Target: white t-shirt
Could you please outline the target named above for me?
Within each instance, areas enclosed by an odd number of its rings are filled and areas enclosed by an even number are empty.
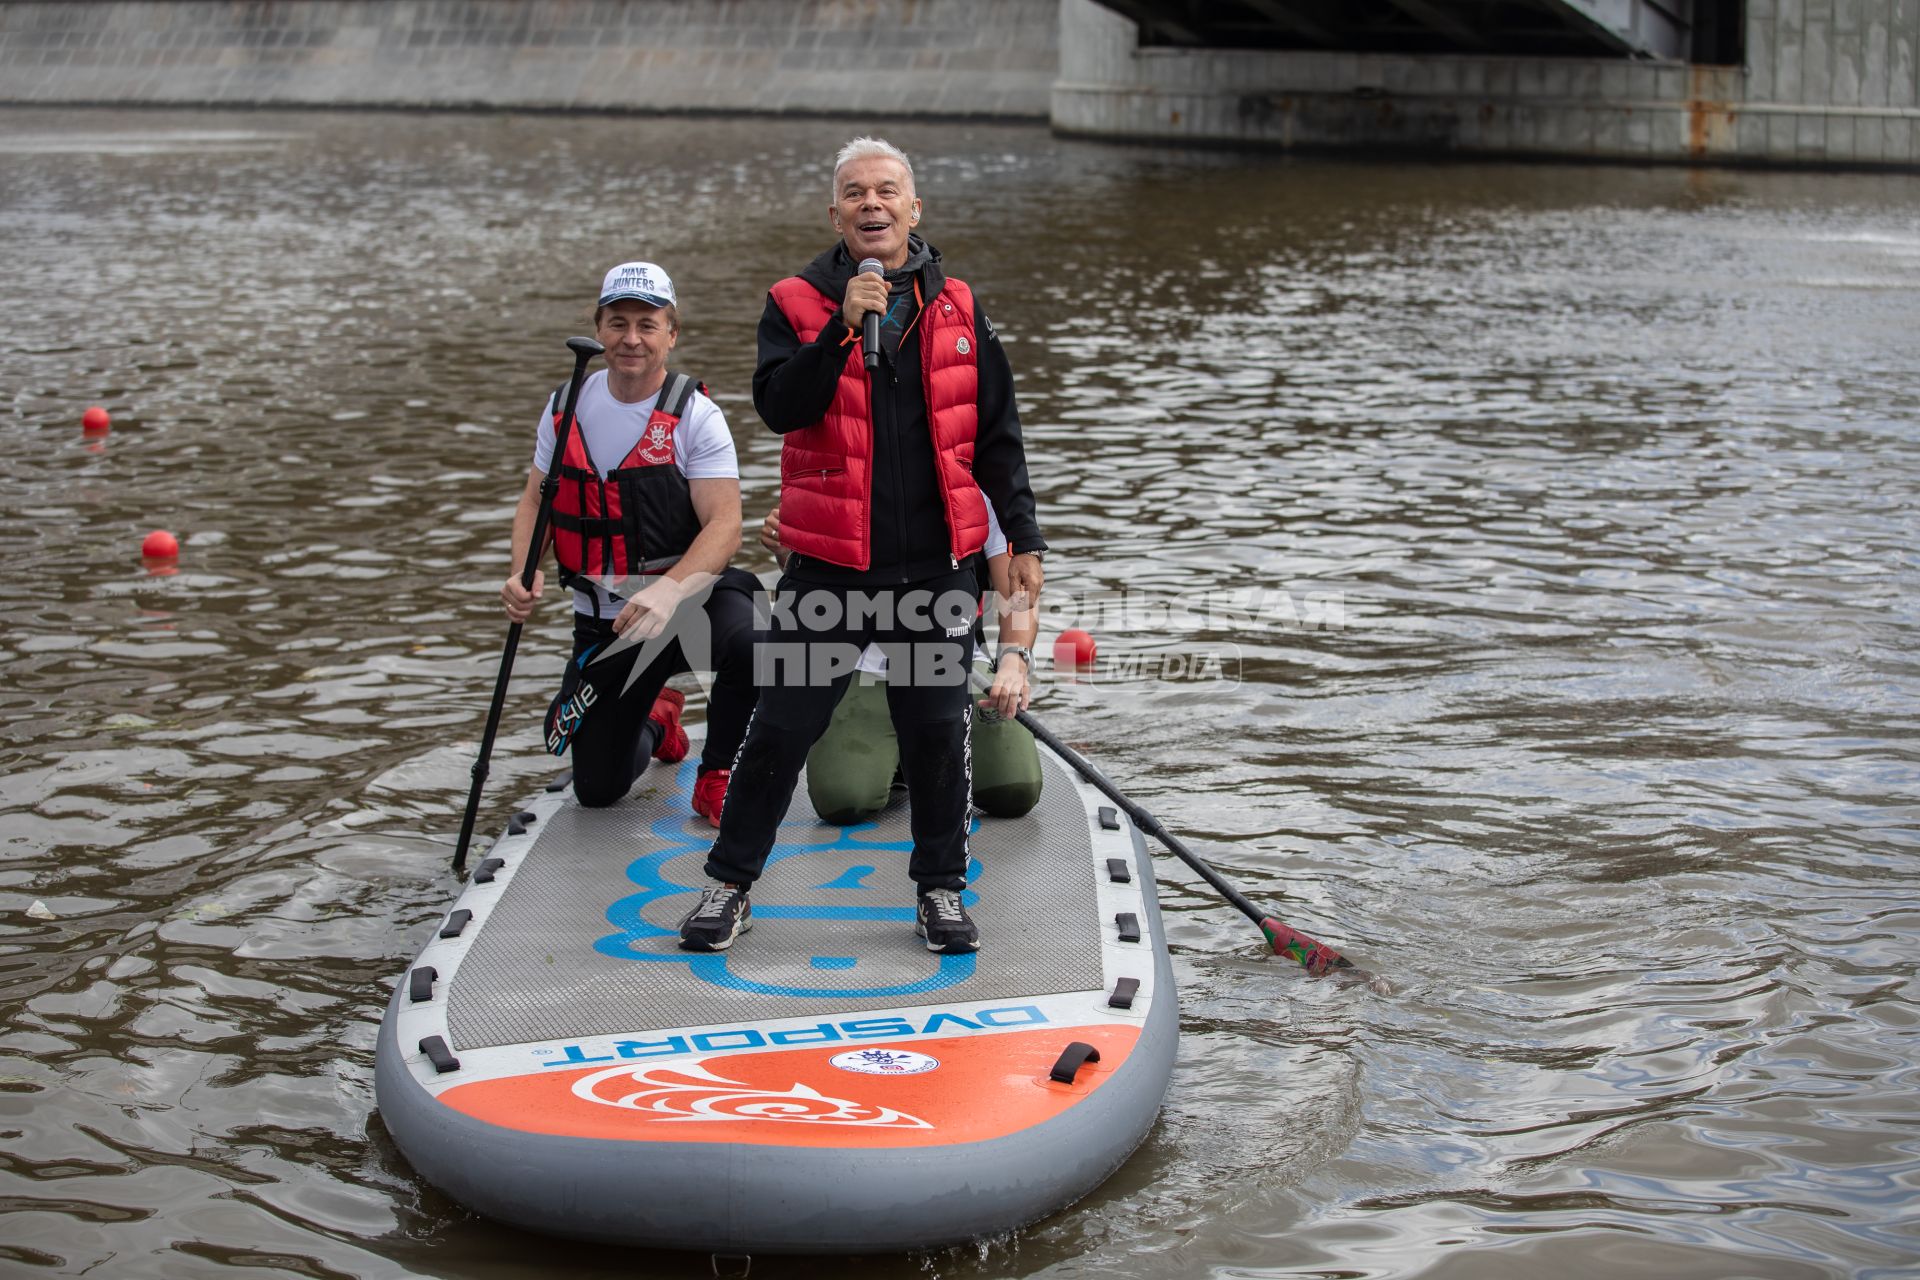
[[[605,370],[593,372],[582,385],[574,425],[596,470],[603,476],[626,458],[641,437],[658,400],[658,394],[633,405],[616,400],[608,389]],[[711,399],[695,390],[674,433],[675,464],[687,479],[738,479],[737,454],[723,412]],[[533,466],[545,475],[552,469],[554,430],[550,396],[539,419]],[[575,610],[593,613],[596,603],[592,593],[575,589]],[[616,617],[625,600],[614,595],[599,606],[600,617]]]
[[[988,531],[982,554],[989,561],[1009,550],[1009,543],[999,523],[991,501],[986,500]],[[887,670],[887,658],[877,644],[869,644],[862,652],[856,670],[875,676],[884,676]],[[975,646],[975,659],[983,658],[984,654]]]

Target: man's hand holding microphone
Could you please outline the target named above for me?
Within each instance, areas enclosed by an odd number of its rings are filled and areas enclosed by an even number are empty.
[[[879,362],[879,323],[888,308],[889,288],[885,279],[883,264],[877,258],[867,258],[860,263],[859,272],[849,279],[841,310],[841,318],[848,328],[860,330],[867,370],[877,369]]]

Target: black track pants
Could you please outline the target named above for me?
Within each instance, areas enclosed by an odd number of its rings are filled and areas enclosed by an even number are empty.
[[[704,600],[688,600],[661,643],[634,645],[590,665],[583,676],[579,656],[616,640],[611,621],[576,613],[573,657],[553,706],[570,698],[585,678],[603,693],[574,734],[571,744],[574,794],[585,807],[601,807],[619,802],[646,768],[659,740],[659,729],[648,719],[655,700],[669,678],[694,669],[713,670],[716,678],[709,699],[707,736],[701,759],[702,768],[728,768],[744,735],[758,695],[752,676],[757,605],[765,599],[757,580],[741,569],[725,569]],[[629,686],[626,682],[643,655],[647,662]],[[698,611],[705,621],[684,616]]]
[[[761,695],[734,766],[719,835],[706,862],[706,874],[729,883],[752,884],[763,870],[810,748],[824,732],[864,646],[877,642],[889,655],[887,699],[908,787],[913,848],[908,874],[921,892],[936,888],[962,889],[966,884],[970,790],[968,654],[979,585],[971,569],[960,569],[929,580],[883,588],[811,583],[784,575],[776,588],[773,614],[757,646],[756,672]]]

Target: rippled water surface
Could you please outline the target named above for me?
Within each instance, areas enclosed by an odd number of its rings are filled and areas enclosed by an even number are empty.
[[[1015,359],[1050,557],[1050,626],[1088,625],[1113,672],[1042,697],[1043,716],[1276,913],[1396,980],[1390,999],[1306,979],[1175,861],[1160,871],[1183,1000],[1183,1049],[1161,1122],[1134,1160],[1089,1200],[1005,1242],[914,1259],[756,1262],[770,1276],[1828,1277],[1910,1274],[1920,1253],[1918,832],[1920,179],[1573,168],[1372,166],[1086,146],[1033,129],[916,124],[893,135],[918,156],[928,235],[979,291]],[[390,985],[457,887],[446,866],[504,632],[494,600],[535,416],[605,266],[638,255],[666,264],[685,299],[681,363],[713,385],[741,444],[750,517],[772,502],[778,450],[746,400],[761,293],[826,242],[824,159],[850,128],[829,122],[11,111],[0,115],[0,420],[9,461],[0,479],[0,1269],[7,1274],[535,1277],[552,1273],[553,1245],[470,1216],[415,1177],[373,1114],[373,1041]],[[553,609],[523,647],[484,822],[550,772],[534,731],[565,637]],[[705,1258],[579,1248],[574,1275],[704,1274]],[[183,536],[179,573],[149,577],[138,544],[156,526]],[[88,403],[115,415],[104,442],[78,430]]]

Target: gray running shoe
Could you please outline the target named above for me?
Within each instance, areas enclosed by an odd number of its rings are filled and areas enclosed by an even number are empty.
[[[751,909],[746,888],[710,879],[702,889],[697,905],[679,923],[679,948],[693,951],[716,952],[730,948],[737,935],[752,928]]]
[[[928,951],[944,954],[958,954],[974,952],[980,947],[979,931],[965,910],[959,892],[947,889],[935,889],[919,896],[916,914],[916,932],[925,939]]]

